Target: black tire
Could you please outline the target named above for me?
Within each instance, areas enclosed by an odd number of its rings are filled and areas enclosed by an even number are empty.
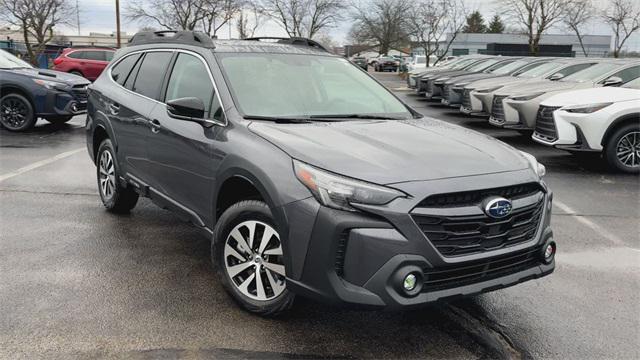
[[[63,124],[69,121],[74,117],[72,116],[60,116],[58,117],[53,117],[45,118],[45,120],[53,124]]]
[[[96,174],[99,193],[102,201],[107,210],[114,213],[127,213],[136,206],[139,196],[131,187],[122,186],[119,180],[119,168],[112,143],[109,139],[105,139],[100,145],[98,151],[96,159]],[[103,188],[103,182],[109,177],[111,177],[110,191]],[[111,159],[112,171],[110,169],[109,163],[105,161],[106,157]],[[107,170],[102,173],[101,170]],[[107,174],[106,178],[103,174]],[[103,166],[103,160],[105,168]]]
[[[29,130],[35,125],[37,118],[35,115],[33,107],[27,98],[17,93],[10,93],[0,97],[0,124],[8,130],[18,132]]]
[[[632,123],[623,126],[616,130],[607,140],[604,149],[604,157],[608,165],[615,170],[627,173],[631,173],[635,174],[640,173],[640,124]],[[625,149],[630,149],[631,157],[624,162],[617,154]]]
[[[214,268],[224,288],[240,306],[249,312],[263,316],[276,316],[291,308],[293,304],[295,296],[285,287],[280,294],[268,300],[259,300],[253,299],[242,293],[228,272],[227,267],[228,261],[225,257],[224,252],[225,244],[230,237],[230,233],[239,225],[248,221],[258,221],[277,229],[273,216],[268,206],[263,201],[249,200],[245,200],[237,203],[228,208],[219,219],[214,229],[211,251],[212,260]],[[250,272],[251,268],[246,270]]]

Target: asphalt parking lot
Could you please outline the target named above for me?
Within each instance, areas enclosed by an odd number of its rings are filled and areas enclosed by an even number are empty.
[[[597,158],[576,158],[562,151],[539,145],[513,131],[494,128],[481,118],[461,116],[456,109],[435,106],[409,92],[397,74],[387,73],[374,75],[422,114],[464,126],[496,138],[535,155],[547,168],[547,180],[554,192],[554,234],[559,247],[556,272],[551,276],[480,296],[409,312],[375,312],[336,308],[301,299],[288,315],[275,319],[262,319],[243,312],[224,293],[209,264],[209,243],[198,231],[171,214],[143,199],[130,215],[118,216],[105,212],[98,197],[93,164],[87,155],[84,140],[84,117],[76,117],[68,125],[54,126],[41,121],[31,133],[10,133],[0,128],[0,349],[0,358],[166,358],[489,358],[640,359],[640,181],[637,176],[612,173]]]

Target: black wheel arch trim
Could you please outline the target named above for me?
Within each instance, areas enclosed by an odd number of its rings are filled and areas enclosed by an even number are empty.
[[[631,113],[619,117],[612,122],[607,129],[604,134],[601,141],[601,146],[605,147],[608,140],[612,135],[620,126],[624,126],[628,122],[633,124],[633,120],[640,121],[640,113]]]

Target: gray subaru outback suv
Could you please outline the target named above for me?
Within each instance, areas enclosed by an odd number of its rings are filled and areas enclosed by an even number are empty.
[[[90,88],[86,129],[88,150],[95,163],[99,193],[107,210],[118,213],[132,210],[142,195],[197,226],[212,241],[211,259],[225,289],[245,310],[271,316],[290,308],[296,294],[337,304],[348,304],[374,308],[399,309],[494,290],[550,274],[554,268],[555,245],[549,223],[552,194],[542,178],[545,170],[533,157],[489,137],[418,114],[361,69],[310,40],[300,38],[217,41],[196,32],[137,33],[127,48],[119,50],[113,62]]]

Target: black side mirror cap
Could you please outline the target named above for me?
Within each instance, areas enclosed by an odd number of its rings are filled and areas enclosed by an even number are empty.
[[[604,79],[603,86],[607,87],[608,86],[617,86],[623,83],[623,82],[622,78],[613,76],[609,78],[605,80]]]
[[[168,114],[172,117],[184,120],[193,120],[191,121],[203,120],[205,116],[205,106],[202,100],[198,98],[194,97],[186,97],[184,98],[180,98],[168,101],[166,104]]]

